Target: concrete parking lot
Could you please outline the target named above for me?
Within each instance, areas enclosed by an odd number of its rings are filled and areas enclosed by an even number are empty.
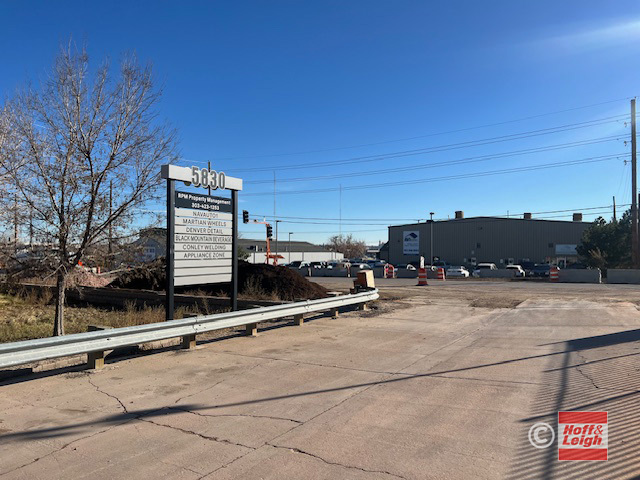
[[[504,282],[446,282],[418,288],[410,282],[381,281],[381,308],[370,312],[347,312],[336,319],[317,317],[302,325],[262,330],[256,338],[239,336],[202,343],[193,351],[168,350],[146,356],[115,360],[100,371],[57,371],[5,380],[0,387],[0,475],[1,479],[76,478],[293,479],[636,478],[640,469],[640,365],[640,316],[636,304],[640,299],[639,286],[575,285]],[[559,410],[609,411],[609,460],[604,462],[557,462],[557,447],[535,449],[526,437],[534,422],[554,424]],[[333,289],[349,288],[349,279],[320,279]]]

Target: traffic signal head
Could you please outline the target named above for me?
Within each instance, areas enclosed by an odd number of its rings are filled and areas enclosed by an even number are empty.
[[[249,212],[247,210],[243,210],[242,214],[243,216],[243,223],[245,223],[245,224],[249,222]]]
[[[272,226],[271,225],[267,225],[266,228],[267,237],[270,238],[272,238],[273,234],[272,230]]]

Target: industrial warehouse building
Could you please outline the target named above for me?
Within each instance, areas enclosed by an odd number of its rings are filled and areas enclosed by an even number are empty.
[[[463,212],[457,211],[455,219],[393,226],[389,226],[389,239],[388,246],[383,253],[383,258],[396,265],[419,261],[421,255],[428,264],[432,251],[435,258],[453,265],[464,265],[471,266],[485,262],[494,263],[500,268],[506,264],[528,261],[539,263],[562,261],[569,263],[577,261],[576,247],[580,241],[583,233],[591,223],[582,221],[582,215],[578,213],[573,215],[573,221],[564,221],[533,219],[530,214],[524,214],[523,218],[479,217],[464,218]],[[433,237],[433,249],[431,243]]]

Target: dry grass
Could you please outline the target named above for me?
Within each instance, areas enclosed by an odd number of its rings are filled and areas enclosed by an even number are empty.
[[[245,283],[243,288],[239,290],[243,293],[240,293],[238,298],[242,299],[255,300],[280,301],[279,296],[275,293],[269,293],[263,289],[258,280],[253,278],[249,278]]]
[[[31,290],[18,295],[0,294],[0,343],[47,337],[52,334],[55,309],[50,293],[46,292],[41,296]],[[97,325],[119,327],[138,325],[164,321],[165,317],[164,307],[146,307],[139,309],[131,302],[122,310],[112,310],[93,307],[82,307],[66,306],[65,311],[65,332],[69,334],[73,333],[86,332],[89,325]],[[175,319],[182,318],[188,315],[198,315],[216,313],[209,305],[205,305],[202,309],[194,309],[181,307],[175,310]]]

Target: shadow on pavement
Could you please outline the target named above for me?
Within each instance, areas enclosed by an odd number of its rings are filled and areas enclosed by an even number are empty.
[[[640,478],[640,370],[638,359],[640,352],[640,328],[611,334],[580,338],[548,345],[556,345],[563,350],[557,355],[549,356],[549,368],[544,371],[543,385],[531,405],[531,416],[522,420],[521,440],[508,479],[551,479],[620,478]],[[558,438],[548,449],[536,449],[528,441],[528,429],[537,422],[546,422],[558,432],[557,411],[609,411],[608,461],[558,461]]]

